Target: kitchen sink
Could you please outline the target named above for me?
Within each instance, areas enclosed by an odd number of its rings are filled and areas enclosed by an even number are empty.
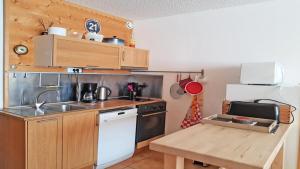
[[[22,110],[35,109],[34,106],[17,106],[13,107],[9,107],[10,110]]]
[[[63,112],[72,111],[88,109],[91,107],[87,106],[83,106],[77,105],[73,103],[49,103],[44,105],[39,109],[37,109],[33,106],[26,106],[10,107],[9,110],[14,112],[16,111],[27,112],[31,112],[39,110],[40,111],[45,113],[58,112]]]
[[[88,107],[84,106],[75,105],[71,104],[67,104],[63,103],[65,104],[52,104],[44,105],[43,108],[47,110],[51,110],[55,111],[64,112],[78,110],[88,109]]]
[[[89,109],[91,108],[90,106],[86,106],[76,105],[76,103],[49,103],[44,105],[39,109],[37,109],[33,106],[20,106],[5,108],[4,110],[11,113],[22,116],[27,117],[43,115],[57,113],[72,111]]]

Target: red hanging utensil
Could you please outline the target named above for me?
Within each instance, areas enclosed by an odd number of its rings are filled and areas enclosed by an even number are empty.
[[[196,74],[195,80],[190,82],[185,85],[185,91],[190,94],[192,95],[196,95],[200,94],[203,90],[203,86],[202,84],[198,82],[198,77]]]

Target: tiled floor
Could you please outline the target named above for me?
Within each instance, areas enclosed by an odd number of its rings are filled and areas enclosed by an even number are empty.
[[[163,169],[163,154],[156,152],[148,150],[146,150],[136,154],[131,158],[127,160],[108,168],[109,169]],[[185,163],[185,169],[219,169],[216,167],[211,166],[207,167],[202,167],[193,165],[191,160],[186,160]]]

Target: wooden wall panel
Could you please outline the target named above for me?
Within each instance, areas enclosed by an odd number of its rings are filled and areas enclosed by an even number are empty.
[[[5,0],[5,33],[6,51],[6,57],[5,65],[6,71],[10,69],[10,65],[17,65],[17,70],[28,70],[32,71],[39,70],[32,66],[34,62],[34,48],[32,40],[34,36],[38,36],[44,30],[40,23],[40,19],[43,19],[46,25],[47,25],[54,21],[54,26],[58,26],[68,28],[69,31],[85,32],[84,24],[86,19],[92,18],[96,19],[101,23],[103,35],[109,37],[114,35],[125,40],[126,44],[130,40],[132,31],[126,28],[125,24],[128,20],[118,17],[113,16],[97,11],[61,0]],[[28,46],[29,50],[29,53],[20,57],[13,52],[13,47],[18,44],[22,44]],[[57,71],[57,69],[48,69],[44,71]]]

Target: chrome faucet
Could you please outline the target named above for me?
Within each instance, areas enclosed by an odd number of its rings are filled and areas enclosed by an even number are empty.
[[[57,93],[58,89],[48,89],[43,91],[39,93],[38,93],[35,99],[35,105],[36,109],[40,109],[46,102],[45,100],[41,102],[38,101],[40,96],[45,93],[52,91],[56,91]]]

